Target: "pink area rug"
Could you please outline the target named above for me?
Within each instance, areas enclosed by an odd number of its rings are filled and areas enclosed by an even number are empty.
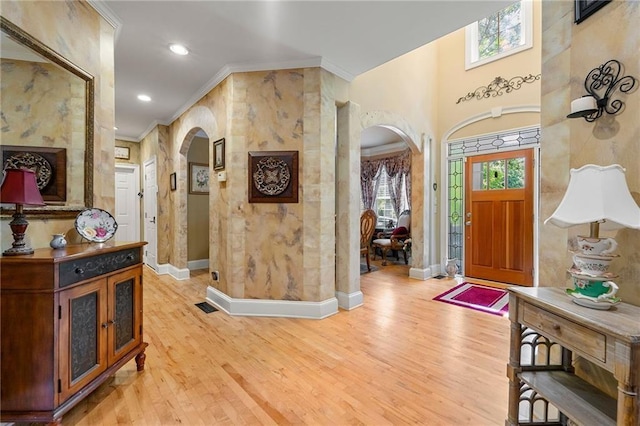
[[[433,300],[444,302],[485,312],[496,315],[504,316],[508,316],[508,307],[509,295],[506,290],[467,283],[462,283],[443,293],[435,297]]]

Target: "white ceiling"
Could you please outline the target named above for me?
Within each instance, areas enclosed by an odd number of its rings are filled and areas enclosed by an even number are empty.
[[[157,124],[169,124],[232,72],[320,66],[349,81],[361,74],[498,10],[510,1],[286,1],[157,1],[88,0],[92,6],[116,26],[115,65],[115,114],[118,139],[138,141]],[[170,43],[181,43],[190,49],[190,55],[180,57],[167,50]],[[149,95],[153,101],[144,104],[135,97],[142,93]],[[382,130],[370,133],[383,139],[394,136]]]

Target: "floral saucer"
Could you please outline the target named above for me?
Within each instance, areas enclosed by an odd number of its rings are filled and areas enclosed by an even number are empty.
[[[567,270],[573,277],[593,281],[604,281],[616,278],[619,276],[609,272],[599,275],[588,274],[579,269],[573,267]]]
[[[607,310],[621,302],[621,298],[613,297],[599,300],[595,298],[583,295],[576,290],[569,288],[565,290],[568,295],[572,298],[573,302],[581,306],[596,309],[603,310]]]
[[[75,227],[78,233],[84,238],[92,242],[105,242],[114,236],[118,226],[112,215],[106,211],[98,208],[91,208],[83,210],[79,213],[75,220]]]

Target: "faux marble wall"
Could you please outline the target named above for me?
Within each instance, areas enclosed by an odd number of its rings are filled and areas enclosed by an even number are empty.
[[[200,128],[206,132],[211,143],[223,136],[225,140],[227,182],[212,179],[210,191],[210,269],[220,271],[220,281],[211,284],[233,298],[320,301],[334,297],[335,287],[335,103],[333,93],[334,76],[318,68],[232,74],[172,124],[171,150],[174,162],[186,177],[186,155],[195,131]],[[248,203],[248,151],[299,151],[299,203]],[[186,225],[182,218],[187,205],[178,199],[173,211],[176,221],[172,234],[176,242],[174,249],[179,266],[186,261],[186,242],[180,231]]]
[[[156,258],[159,265],[170,263],[176,265],[173,261],[172,254],[173,236],[170,231],[172,223],[174,219],[171,213],[172,208],[170,196],[169,178],[172,168],[172,158],[168,155],[169,145],[169,126],[158,125],[143,138],[140,143],[140,156],[142,161],[141,168],[141,175],[143,176],[145,172],[144,163],[153,158],[155,159],[156,169],[156,177],[158,190],[157,197],[157,216],[156,220],[157,228],[157,249]],[[186,256],[185,261],[182,267],[186,267]],[[143,224],[143,239],[145,238]]]
[[[113,59],[114,29],[85,1],[70,1],[60,2],[38,1],[3,0],[1,14],[6,18],[74,64],[96,77],[94,107],[94,177],[93,182],[94,206],[113,211],[115,204],[114,181],[114,67]],[[73,219],[65,220],[48,220],[30,219],[28,234],[32,247],[47,247],[53,233],[73,230]],[[2,249],[11,245],[11,234],[8,228],[8,219],[2,218]]]
[[[591,124],[582,119],[567,119],[571,100],[584,95],[584,80],[589,71],[610,59],[616,59],[624,65],[624,74],[640,78],[640,25],[640,1],[615,0],[578,25],[573,23],[573,1],[543,2],[542,100],[541,185],[540,218],[541,222],[551,215],[561,200],[568,184],[570,168],[577,168],[589,163],[601,165],[619,164],[626,168],[626,180],[635,202],[640,204],[640,129],[638,122],[640,107],[640,89],[620,97],[626,104],[624,111],[614,116],[606,114]],[[568,250],[573,247],[575,235],[589,233],[588,225],[576,226],[566,230],[540,223],[540,286],[566,287],[573,285],[566,271],[572,263]],[[640,306],[640,230],[624,229],[602,234],[615,237],[619,244],[617,252],[620,256],[612,262],[611,270],[620,276],[615,281],[620,287],[619,295],[624,301]]]

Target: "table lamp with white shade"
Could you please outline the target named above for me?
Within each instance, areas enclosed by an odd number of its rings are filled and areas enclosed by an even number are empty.
[[[615,296],[617,285],[609,280],[617,276],[608,271],[611,260],[618,255],[612,254],[618,243],[612,238],[601,238],[599,234],[600,230],[613,230],[625,228],[640,229],[640,209],[632,197],[625,179],[625,170],[619,165],[601,166],[589,164],[577,169],[570,169],[570,181],[564,197],[555,211],[544,223],[551,223],[562,228],[590,223],[590,236],[578,236],[579,251],[574,253],[574,265],[569,271],[574,279],[575,289],[568,289],[567,293],[572,297],[575,303],[595,309],[608,309],[619,301]],[[594,286],[598,286],[604,291],[600,294],[594,293]]]

